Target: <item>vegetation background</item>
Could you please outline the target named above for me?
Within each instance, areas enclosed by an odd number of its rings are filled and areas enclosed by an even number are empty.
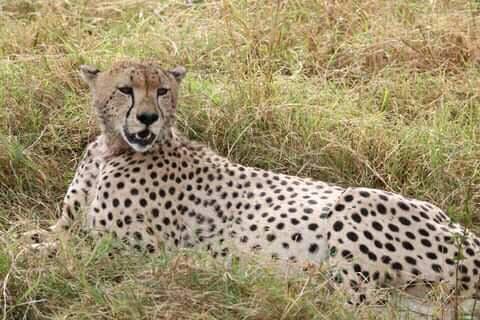
[[[366,309],[353,313],[342,306],[345,300],[339,293],[329,293],[319,271],[283,277],[252,262],[227,268],[194,251],[148,258],[139,254],[109,256],[113,244],[107,239],[95,245],[79,233],[62,243],[62,250],[51,260],[26,252],[15,238],[20,232],[50,225],[59,214],[62,198],[85,146],[97,133],[86,86],[79,81],[78,66],[84,63],[105,67],[122,58],[155,59],[165,66],[184,65],[189,71],[181,92],[178,126],[191,138],[203,142],[237,162],[289,174],[309,176],[340,185],[376,187],[430,201],[445,209],[452,218],[480,230],[480,1],[472,0],[391,1],[387,0],[246,0],[200,1],[98,0],[0,0],[0,319],[332,319],[395,318],[398,310],[392,305],[387,316]]]

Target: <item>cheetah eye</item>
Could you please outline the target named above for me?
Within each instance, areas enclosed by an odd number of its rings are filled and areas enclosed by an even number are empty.
[[[118,90],[124,94],[129,95],[133,95],[133,91],[132,87],[126,86],[122,87],[119,87]]]
[[[164,88],[159,88],[157,91],[157,96],[161,96],[165,95],[168,91],[170,89]]]

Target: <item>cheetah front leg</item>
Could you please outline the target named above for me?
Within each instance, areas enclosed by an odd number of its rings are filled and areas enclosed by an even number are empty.
[[[96,150],[97,142],[93,142],[87,149],[87,151],[84,157],[80,162],[72,182],[71,183],[64,198],[61,217],[54,225],[49,228],[52,232],[59,232],[69,229],[73,222],[79,219],[84,221],[84,217],[80,216],[83,213],[87,212],[94,198],[97,181],[102,163],[102,158],[98,156]]]
[[[84,220],[81,215],[87,210],[94,197],[97,181],[102,163],[102,159],[101,154],[98,149],[98,142],[93,142],[88,146],[85,154],[79,164],[73,179],[64,198],[61,216],[57,222],[46,230],[41,229],[29,231],[23,234],[23,242],[32,249],[36,251],[47,251],[49,254],[56,250],[57,237],[59,233],[69,229],[74,221]]]

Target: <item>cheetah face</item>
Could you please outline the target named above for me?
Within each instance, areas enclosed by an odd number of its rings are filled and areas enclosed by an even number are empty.
[[[82,77],[90,86],[93,96],[93,104],[103,133],[110,137],[116,138],[137,152],[144,152],[148,150],[158,141],[166,137],[174,126],[178,86],[186,71],[182,66],[171,70],[164,70],[154,63],[121,62],[113,65],[111,69],[102,71],[90,66],[82,66],[80,70]]]

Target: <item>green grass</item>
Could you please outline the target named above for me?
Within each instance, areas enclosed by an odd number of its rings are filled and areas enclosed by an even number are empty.
[[[366,308],[355,314],[343,307],[343,297],[328,292],[320,272],[282,276],[251,261],[228,269],[196,251],[156,257],[109,254],[113,248],[108,239],[96,245],[77,235],[64,242],[60,255],[48,261],[25,253],[14,236],[23,231],[51,224],[59,214],[61,200],[84,148],[97,132],[86,86],[80,80],[76,69],[84,62],[104,67],[121,58],[156,59],[164,66],[185,65],[189,71],[181,92],[178,126],[190,137],[203,142],[232,160],[284,173],[308,176],[344,186],[367,186],[390,190],[433,202],[475,230],[480,230],[480,68],[480,7],[478,1],[313,1],[194,1],[191,6],[182,1],[114,0],[46,1],[0,0],[0,273],[0,319],[331,319],[388,318]]]

